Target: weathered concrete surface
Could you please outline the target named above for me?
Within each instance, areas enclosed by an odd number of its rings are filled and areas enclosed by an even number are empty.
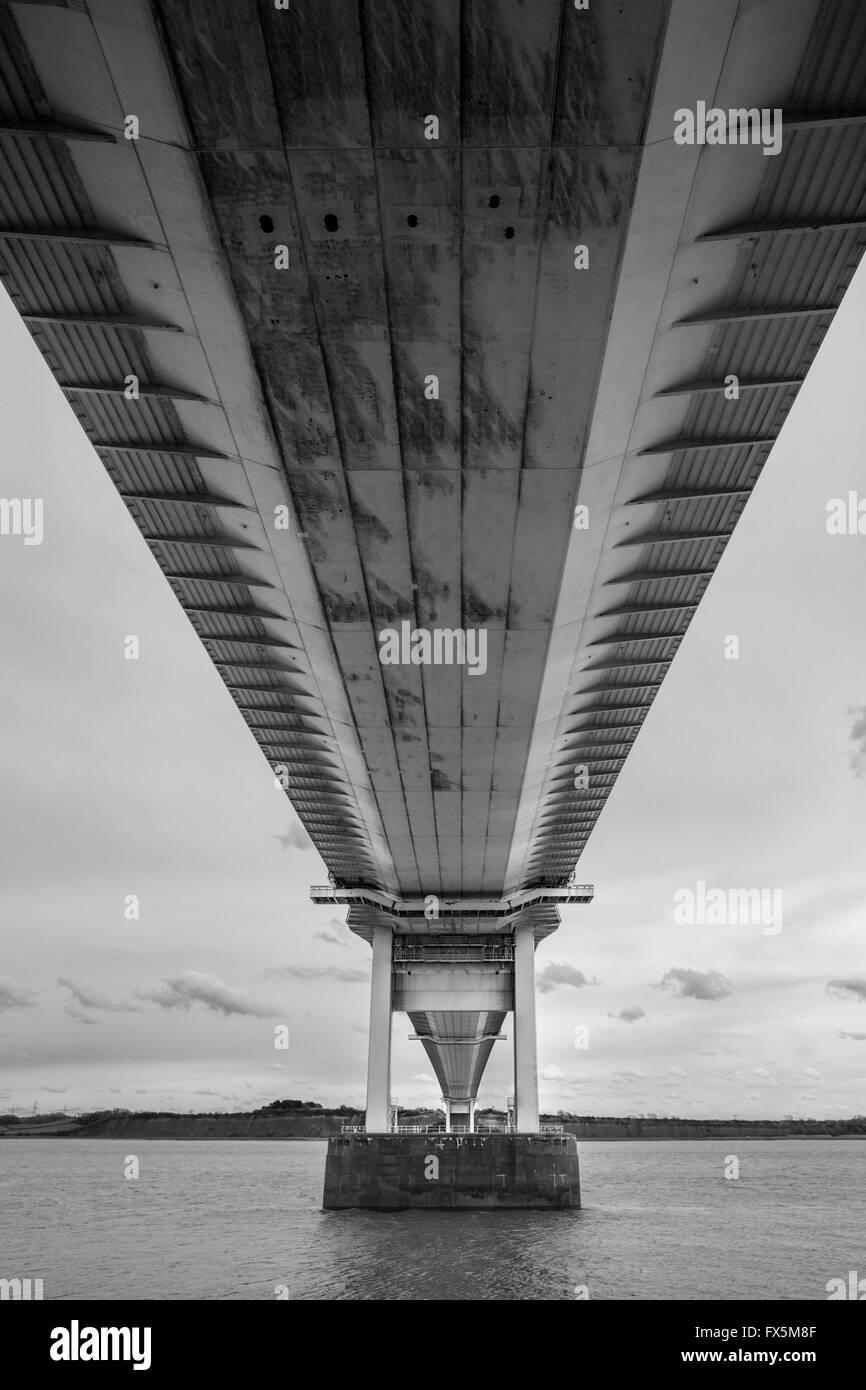
[[[458,1135],[360,1134],[329,1139],[323,1205],[325,1209],[367,1208],[372,1209],[559,1209],[580,1207],[579,1169],[577,1143],[573,1136],[492,1134]]]

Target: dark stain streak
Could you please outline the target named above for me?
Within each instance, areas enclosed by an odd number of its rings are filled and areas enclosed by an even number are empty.
[[[422,699],[412,691],[404,688],[394,689],[386,685],[386,690],[389,708],[396,723],[415,725],[422,722],[416,715],[415,711],[420,710],[423,705]]]
[[[445,447],[457,448],[458,434],[449,423],[443,400],[427,400],[424,395],[423,381],[406,352],[395,346],[393,353],[395,372],[395,384],[400,420],[400,436],[404,451],[417,453],[422,458],[429,457]]]
[[[469,585],[464,582],[463,591],[463,620],[465,627],[481,625],[492,620],[504,620],[506,615],[506,609],[501,605],[493,607],[486,603],[476,591]]]
[[[371,591],[369,595],[370,613],[375,624],[387,626],[395,625],[406,618],[411,619],[413,612],[413,601],[394,590],[392,586],[379,576],[374,576],[368,581]]]
[[[367,130],[367,108],[364,67],[355,5],[291,5],[291,24],[284,13],[276,11],[272,3],[260,6],[265,40],[276,82],[280,121],[286,143],[311,144],[319,142],[348,146],[363,140]]]
[[[320,581],[319,589],[326,615],[329,623],[361,623],[369,620],[369,613],[364,596],[356,591],[351,594],[338,594]]]
[[[438,113],[444,125],[450,113],[460,109],[455,84],[456,71],[453,40],[439,21],[435,4],[408,4],[400,0],[397,4],[362,6],[372,122],[376,139],[384,139],[397,130],[414,131],[420,140],[423,135],[422,118],[429,113]]]
[[[277,129],[271,100],[270,83],[256,10],[246,5],[216,5],[210,0],[158,0],[157,7],[174,62],[183,78],[183,87],[196,144],[210,149],[234,145],[263,146],[271,145]]]
[[[423,607],[435,612],[438,607],[439,602],[447,602],[450,596],[451,589],[449,583],[442,583],[439,578],[426,568],[416,564],[414,571],[416,583],[416,602],[419,610]]]
[[[459,482],[453,470],[431,470],[422,472],[416,472],[413,476],[413,483],[415,487],[425,492],[430,496],[438,495],[451,496],[459,486]]]
[[[464,11],[461,60],[463,79],[462,121],[464,137],[474,143],[532,143],[545,138],[552,88],[553,61],[557,34],[556,24],[550,24],[547,34],[538,34],[532,45],[515,25],[508,26],[505,16],[489,13],[487,6],[469,6]]]
[[[522,445],[522,421],[507,412],[503,403],[494,396],[486,378],[487,366],[477,348],[467,348],[464,355],[463,378],[463,419],[468,442],[483,455],[495,455],[495,451],[516,451]]]
[[[395,337],[417,342],[434,341],[442,335],[439,326],[442,293],[446,291],[448,276],[453,269],[456,240],[442,244],[431,242],[406,242],[387,239],[384,248],[390,291],[391,324]]]
[[[356,333],[363,330],[384,336],[387,330],[387,319],[380,266],[380,253],[377,238],[357,237],[350,242],[323,242],[307,247],[307,256],[318,318],[324,333],[336,340],[347,327]]]
[[[293,370],[287,373],[284,349],[273,342],[267,349],[258,347],[255,356],[265,388],[275,429],[284,457],[300,465],[321,465],[323,461],[333,467],[339,464],[339,453],[329,393],[318,346],[302,339],[293,344]]]
[[[591,7],[587,12],[581,12],[581,25],[572,25],[560,60],[560,76],[557,93],[557,123],[572,130],[590,130],[599,140],[610,135],[610,119],[600,94],[605,90],[606,67],[605,43],[601,20],[595,10]]]
[[[460,791],[460,786],[452,781],[438,769],[431,768],[430,777],[431,787],[433,791]]]
[[[570,235],[579,235],[582,228],[614,228],[621,222],[625,208],[630,198],[635,162],[631,152],[578,149],[557,151],[552,160],[548,207],[548,229],[553,227]]]
[[[661,35],[667,9],[667,0],[641,0],[641,40],[627,30],[625,21],[610,7],[591,7],[580,15],[581,23],[564,28],[556,96],[555,139],[561,143],[578,142],[597,145],[634,144],[639,140],[644,116],[648,74],[654,66],[656,45]]]
[[[320,525],[323,519],[333,521],[349,512],[340,475],[334,473],[304,472],[294,470],[288,475],[293,498],[301,516],[303,527]]]
[[[329,377],[334,387],[331,398],[341,444],[344,464],[347,469],[366,467],[377,458],[377,447],[388,443],[393,413],[390,400],[384,402],[377,375],[363,359],[358,349],[347,343],[331,343],[326,349],[329,359]]]
[[[352,505],[352,514],[357,536],[366,540],[374,540],[385,544],[392,539],[391,532],[386,528],[377,515],[365,509],[354,499]]]

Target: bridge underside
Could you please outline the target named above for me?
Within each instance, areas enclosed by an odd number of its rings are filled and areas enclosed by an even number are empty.
[[[0,6],[0,257],[4,282],[153,554],[330,871],[333,888],[355,891],[348,925],[373,944],[369,1127],[388,1127],[390,1011],[406,1011],[455,1114],[470,1116],[484,1067],[507,1012],[515,1012],[517,1127],[538,1128],[532,952],[559,920],[555,903],[508,909],[524,893],[565,888],[851,278],[864,246],[863,62],[866,10],[859,0],[622,0],[578,10],[566,0],[294,0],[287,10],[258,0],[98,0],[37,4]],[[781,150],[727,140],[677,144],[675,112],[706,107],[783,112]],[[411,633],[464,633],[464,664],[412,659]],[[449,899],[450,911],[405,914],[402,902]],[[397,639],[397,659],[384,661],[383,634]]]

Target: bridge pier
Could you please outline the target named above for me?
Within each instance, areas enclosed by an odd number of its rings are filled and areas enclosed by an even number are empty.
[[[580,1207],[580,1193],[577,1142],[572,1135],[472,1134],[355,1134],[333,1137],[328,1141],[323,1207],[328,1210],[359,1208],[378,1210],[424,1209],[437,1210],[575,1209]]]
[[[368,1052],[366,1127],[369,1132],[384,1132],[390,1129],[390,1087],[392,1014],[392,927],[386,924],[377,924],[372,931],[372,966]]]
[[[535,947],[533,923],[517,922],[514,931],[514,1063],[515,1085],[515,1124],[518,1132],[535,1133],[539,1127],[539,1111],[534,957]]]
[[[324,1202],[325,1208],[559,1208],[580,1206],[577,1148],[572,1137],[540,1131],[534,958],[536,946],[558,924],[557,901],[587,901],[592,892],[586,886],[526,891],[507,899],[434,899],[435,912],[429,916],[430,899],[393,899],[373,888],[315,887],[313,900],[350,904],[348,924],[372,945],[366,1120],[364,1132],[350,1131],[328,1142]],[[411,1133],[394,1132],[390,1099],[392,1013],[407,1014],[442,1087],[445,1125]],[[500,1127],[476,1124],[478,1087],[487,1061],[509,1012],[514,1013],[514,1111]]]
[[[475,1110],[477,1103],[477,1099],[453,1099],[449,1097],[443,1097],[443,1103],[445,1110],[445,1127],[446,1133],[451,1133],[454,1128],[470,1133],[475,1131]]]

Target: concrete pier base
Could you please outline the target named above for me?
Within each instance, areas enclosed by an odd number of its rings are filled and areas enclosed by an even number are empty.
[[[506,1134],[347,1134],[328,1140],[323,1209],[365,1208],[377,1210],[418,1209],[555,1209],[580,1207],[579,1165],[576,1139],[570,1135]]]

